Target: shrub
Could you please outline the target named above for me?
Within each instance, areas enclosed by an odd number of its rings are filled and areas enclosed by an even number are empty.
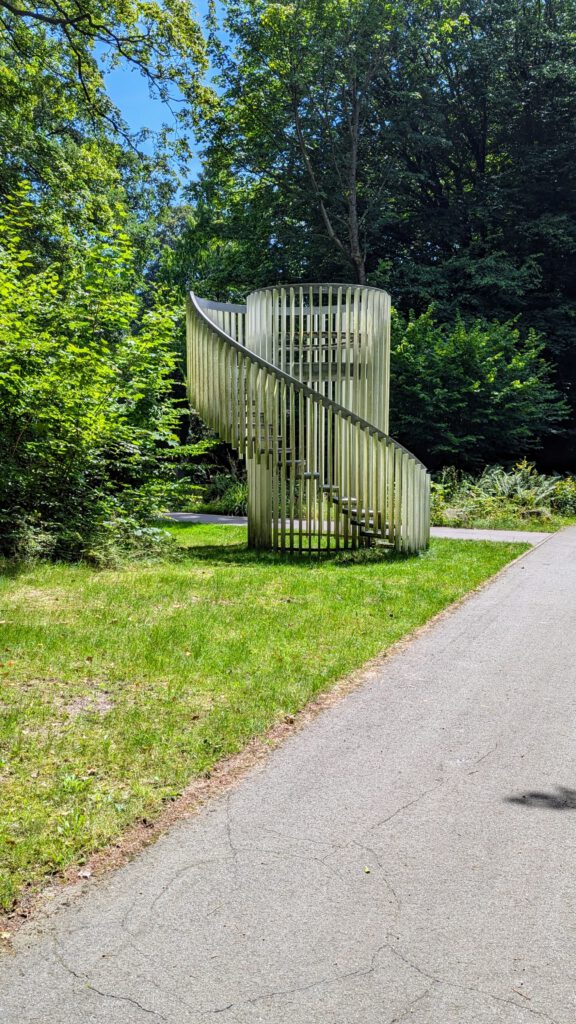
[[[511,521],[545,523],[557,516],[576,516],[576,479],[572,477],[546,476],[537,472],[533,464],[524,460],[508,471],[500,466],[488,466],[476,477],[459,472],[453,467],[444,468],[432,483],[432,521],[437,525],[447,525],[472,526],[480,523],[497,527]]]
[[[543,342],[532,330],[523,338],[515,323],[492,323],[480,320],[468,325],[461,321],[451,324],[438,324],[431,309],[422,315],[405,320],[395,312],[393,319],[393,350],[391,364],[392,425],[391,432],[433,468],[448,462],[462,468],[472,469],[490,462],[511,462],[522,452],[537,447],[545,435],[551,433],[567,414],[567,408],[551,382],[550,368],[542,356]]]
[[[77,244],[77,252],[67,268],[36,266],[23,240],[34,227],[34,209],[24,186],[9,200],[0,227],[0,555],[78,558],[102,545],[109,547],[113,535],[120,544],[130,535],[136,544],[141,526],[146,525],[162,506],[162,484],[175,476],[166,454],[179,443],[175,432],[177,414],[170,397],[175,361],[174,333],[178,315],[162,295],[148,308],[138,294],[132,247],[120,225],[111,237],[98,234]]]
[[[557,480],[556,485],[551,504],[555,511],[562,515],[572,517],[576,517],[576,478],[572,476]]]
[[[246,515],[247,509],[247,482],[236,475],[228,473],[217,473],[212,478],[209,486],[205,492],[202,504],[203,510],[222,515]]]

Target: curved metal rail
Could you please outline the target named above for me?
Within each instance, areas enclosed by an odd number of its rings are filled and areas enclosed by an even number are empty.
[[[388,364],[376,347],[368,348],[370,317],[352,322],[346,298],[366,299],[365,293],[379,291],[358,286],[316,286],[299,291],[301,306],[295,289],[265,289],[249,297],[248,332],[245,307],[234,304],[207,302],[190,293],[187,306],[188,396],[202,418],[247,461],[249,542],[252,547],[305,552],[382,544],[410,553],[426,547],[429,537],[430,476],[421,462],[377,425],[333,397],[345,395],[356,408],[373,410],[374,418],[387,425]]]

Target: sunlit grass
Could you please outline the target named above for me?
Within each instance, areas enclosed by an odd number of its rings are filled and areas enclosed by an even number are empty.
[[[0,906],[9,907],[24,885],[34,885],[118,836],[128,823],[156,812],[165,799],[178,793],[193,776],[208,771],[217,760],[236,751],[288,713],[295,712],[318,693],[490,576],[525,547],[516,545],[436,540],[426,554],[408,559],[358,555],[316,560],[247,552],[244,528],[175,525],[170,529],[186,549],[178,559],[97,572],[85,565],[41,564],[3,575],[0,586]]]

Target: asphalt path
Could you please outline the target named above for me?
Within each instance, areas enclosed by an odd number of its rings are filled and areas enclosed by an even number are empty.
[[[181,823],[120,871],[89,884],[86,893],[46,913],[18,934],[15,951],[0,962],[0,1020],[5,1024],[140,1024],[147,1022],[242,1024],[463,1024],[575,1024],[576,1007],[576,527],[552,536],[367,672],[363,684],[292,737],[224,797],[211,801],[199,815]]]

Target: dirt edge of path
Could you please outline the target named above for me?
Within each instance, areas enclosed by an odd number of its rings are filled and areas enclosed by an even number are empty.
[[[56,910],[83,896],[104,875],[121,868],[147,847],[155,842],[177,823],[195,816],[209,801],[226,793],[239,783],[253,770],[264,765],[271,753],[297,732],[304,728],[324,711],[338,703],[376,674],[391,657],[400,653],[416,639],[430,630],[540,547],[544,542],[523,552],[487,579],[354,671],[336,682],[293,715],[288,715],[269,729],[261,736],[253,738],[241,751],[218,762],[206,776],[194,778],[179,796],[165,804],[154,820],[142,819],[126,829],[119,838],[88,857],[81,864],[77,861],[69,866],[63,873],[50,879],[39,889],[25,892],[9,912],[0,913],[0,953],[14,952],[13,939],[27,922],[40,923],[40,918],[49,916]]]

